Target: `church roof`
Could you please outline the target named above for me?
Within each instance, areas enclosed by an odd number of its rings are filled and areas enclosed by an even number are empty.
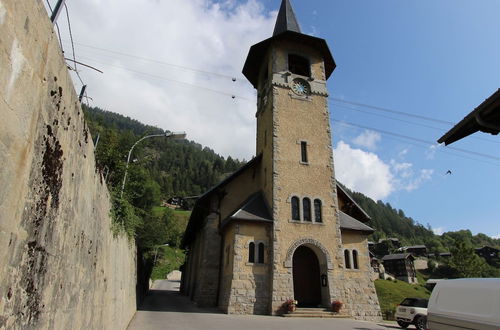
[[[232,220],[254,221],[263,222],[273,222],[271,213],[270,208],[261,190],[251,196],[243,202],[242,206],[238,207],[235,211],[232,212],[230,216],[225,219],[220,227],[223,227]]]
[[[293,31],[299,33],[301,33],[300,27],[298,23],[292,6],[289,0],[283,0],[280,8],[274,30],[273,36],[280,34],[287,31]]]
[[[500,89],[499,89],[483,102],[438,140],[438,143],[444,143],[448,145],[469,135],[479,131],[496,135],[500,132]]]
[[[330,77],[336,66],[334,59],[325,40],[323,39],[301,33],[292,7],[289,0],[283,0],[276,23],[274,32],[272,37],[258,43],[251,47],[244,65],[243,73],[253,86],[257,89],[259,71],[270,47],[273,43],[279,40],[287,40],[308,46],[320,52],[323,58],[326,80]]]
[[[359,221],[345,213],[341,211],[339,213],[340,224],[340,228],[345,230],[349,230],[360,231],[367,233],[372,233],[375,231],[372,228]]]

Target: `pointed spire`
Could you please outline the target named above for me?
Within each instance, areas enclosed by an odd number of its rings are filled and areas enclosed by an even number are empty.
[[[273,36],[283,33],[287,31],[291,31],[301,33],[301,31],[291,4],[289,0],[282,0],[281,6],[278,15],[273,34]]]

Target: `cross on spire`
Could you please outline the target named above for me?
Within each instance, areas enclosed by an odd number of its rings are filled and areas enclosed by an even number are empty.
[[[282,0],[281,6],[279,11],[274,30],[273,35],[274,36],[278,35],[287,31],[291,31],[301,33],[300,27],[298,23],[294,12],[291,4],[289,0]]]

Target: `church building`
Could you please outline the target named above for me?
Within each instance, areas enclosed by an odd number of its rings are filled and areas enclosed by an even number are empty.
[[[283,0],[272,37],[252,46],[242,72],[257,91],[257,131],[256,156],[240,169],[201,196],[195,204],[183,240],[183,245],[187,252],[187,258],[183,268],[181,291],[200,306],[217,306],[226,313],[275,315],[283,313],[283,304],[289,299],[298,300],[298,307],[328,308],[335,299],[344,303],[340,313],[357,319],[376,321],[381,320],[379,304],[372,280],[367,238],[374,230],[364,223],[371,219],[335,180],[331,132],[326,81],[335,69],[336,64],[325,40],[302,33],[289,0]]]

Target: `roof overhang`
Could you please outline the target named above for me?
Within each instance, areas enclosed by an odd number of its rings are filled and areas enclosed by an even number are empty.
[[[251,47],[243,68],[243,73],[253,86],[257,88],[260,67],[261,67],[263,60],[272,44],[278,41],[285,41],[289,40],[301,44],[306,45],[318,50],[322,54],[324,62],[326,79],[328,79],[334,70],[336,65],[330,50],[325,40],[323,39],[296,32],[292,31],[286,31],[256,44]]]
[[[448,145],[469,135],[479,131],[496,135],[500,132],[500,88],[495,93],[488,98],[470,113],[450,130],[438,140],[438,143],[444,143]]]
[[[356,231],[364,233],[368,235],[373,233],[374,229],[359,221],[345,213],[341,211],[339,213],[340,226],[341,230],[345,230]]]

